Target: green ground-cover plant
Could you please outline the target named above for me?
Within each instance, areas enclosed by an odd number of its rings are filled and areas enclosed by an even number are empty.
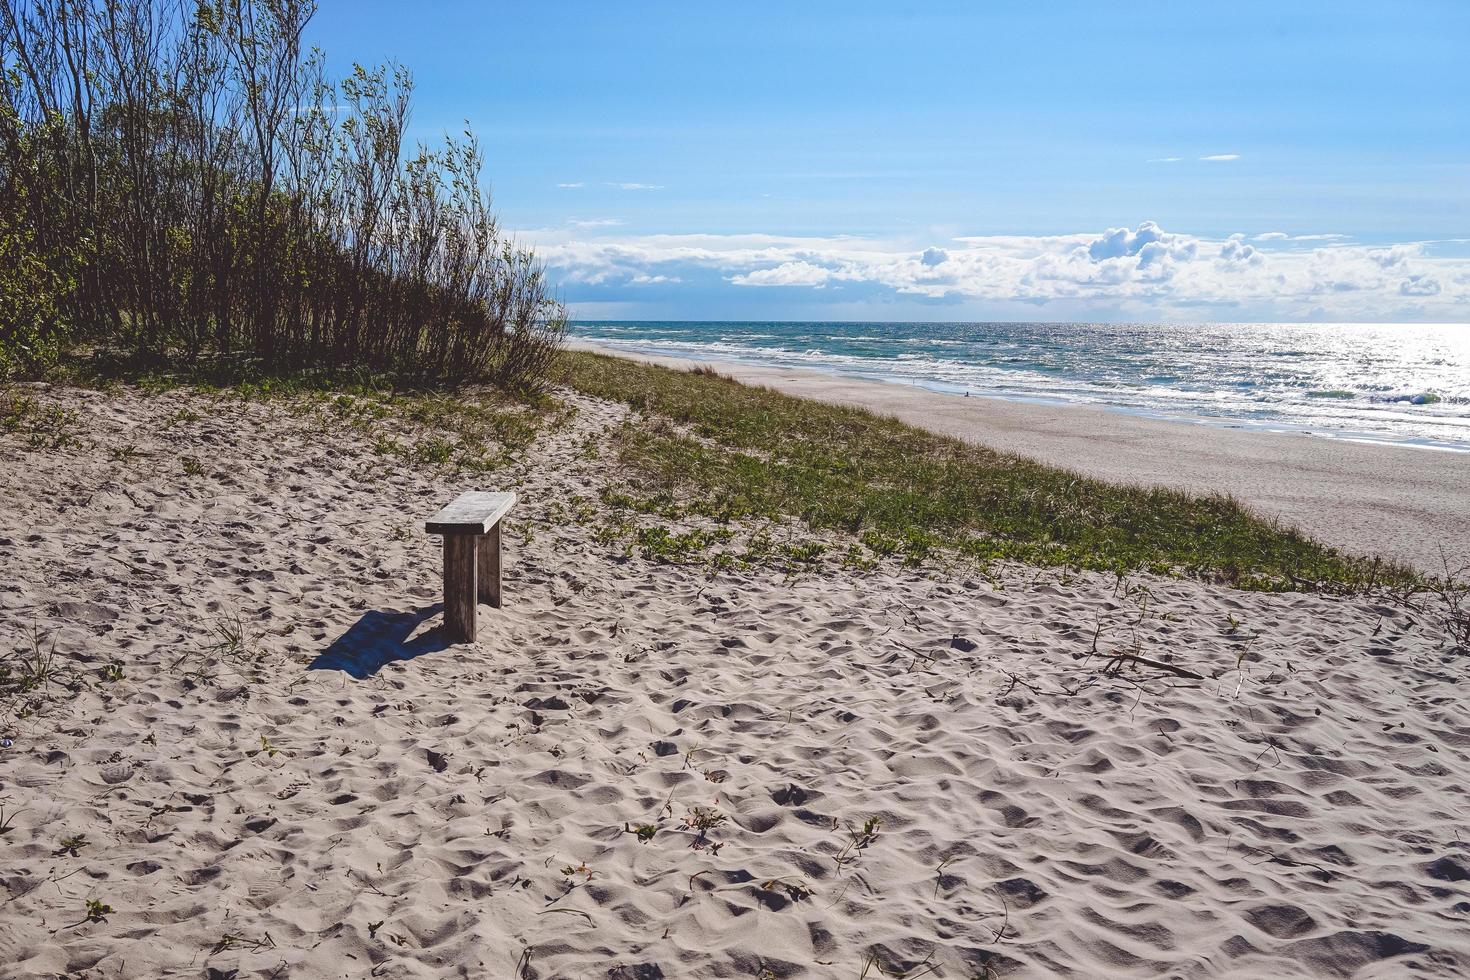
[[[31,397],[0,390],[0,433],[17,433],[25,435],[28,446],[33,449],[54,449],[71,447],[79,444],[76,434],[76,418],[72,413],[55,406],[43,406]]]
[[[39,713],[58,700],[63,701],[75,696],[86,684],[71,660],[56,655],[57,637],[54,632],[46,639],[34,627],[27,635],[25,645],[12,650],[0,649],[0,719],[12,717],[23,719]]]
[[[1140,570],[1199,577],[1245,588],[1350,590],[1419,584],[1414,572],[1389,562],[1344,554],[1254,513],[1225,495],[1202,496],[1164,489],[1118,485],[924,431],[860,409],[825,404],[745,385],[707,371],[683,372],[585,352],[565,353],[568,384],[586,394],[626,402],[650,418],[626,424],[615,433],[615,450],[631,477],[615,504],[665,517],[694,516],[722,522],[750,518],[800,521],[813,530],[854,534],[875,553],[919,561],[938,551],[983,560],[1004,560],[1123,573]]]
[[[84,834],[80,834],[60,839],[58,848],[55,853],[59,856],[65,854],[75,857],[79,856],[82,848],[89,846],[89,842]]]

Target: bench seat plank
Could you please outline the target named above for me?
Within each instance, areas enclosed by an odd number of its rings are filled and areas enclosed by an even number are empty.
[[[428,533],[449,535],[470,534],[483,535],[496,525],[517,501],[515,492],[469,491],[461,495],[428,520],[425,525]]]

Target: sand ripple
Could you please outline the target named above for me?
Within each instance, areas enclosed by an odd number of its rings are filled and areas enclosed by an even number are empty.
[[[97,449],[30,450],[9,438],[0,472],[0,641],[16,648],[33,625],[90,674],[91,688],[70,706],[9,723],[17,744],[0,752],[0,801],[23,810],[0,843],[0,975],[128,977],[861,977],[931,966],[940,977],[1449,977],[1470,973],[1470,711],[1462,697],[1464,659],[1447,656],[1429,619],[1401,606],[1295,595],[1250,595],[1157,578],[1040,575],[1025,568],[931,579],[911,571],[721,574],[621,558],[546,507],[611,478],[581,448],[622,410],[582,399],[577,420],[545,439],[538,462],[479,480],[382,464],[357,437],[276,407],[219,402],[198,420],[165,426],[185,397],[118,394],[72,403],[106,423]],[[417,522],[458,490],[489,481],[526,499],[507,535],[506,609],[484,615],[477,644],[445,647],[435,633],[438,550]],[[1102,654],[1126,649],[1172,660],[1210,679],[1098,674]],[[235,615],[247,626],[251,657],[209,651]],[[105,921],[84,922],[88,897],[113,906]],[[178,454],[197,455],[207,474],[182,477]],[[146,454],[119,464],[105,450],[123,444]],[[96,671],[116,661],[123,678],[103,682]]]

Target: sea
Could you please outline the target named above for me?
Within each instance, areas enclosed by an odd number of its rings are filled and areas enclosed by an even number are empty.
[[[1398,444],[1432,450],[1470,453],[1470,324],[1040,323],[577,321],[570,326],[573,339],[626,351],[785,368],[800,368],[954,394],[1042,403],[1083,405],[1187,423],[1312,434],[1326,438]]]

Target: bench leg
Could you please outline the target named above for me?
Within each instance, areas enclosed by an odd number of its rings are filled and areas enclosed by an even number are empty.
[[[494,608],[500,608],[502,604],[501,571],[501,526],[497,524],[479,541],[477,575],[479,600]]]
[[[476,564],[477,536],[466,534],[445,534],[444,539],[444,623],[447,634],[455,642],[469,642],[475,639],[477,631],[476,615],[477,607]]]

